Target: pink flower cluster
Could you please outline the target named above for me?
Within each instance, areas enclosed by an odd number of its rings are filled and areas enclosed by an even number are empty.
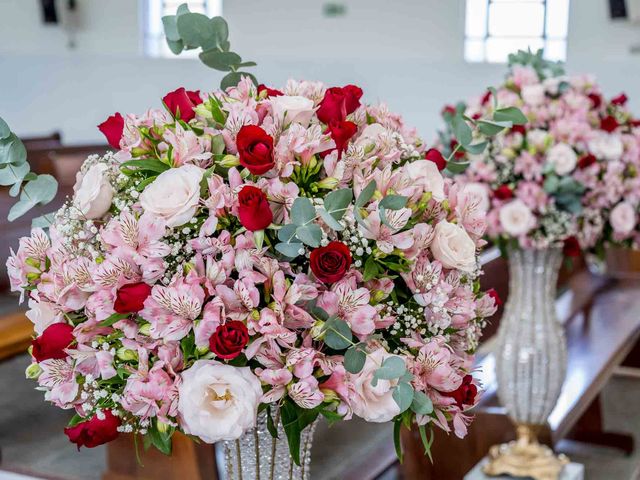
[[[621,242],[637,245],[639,232],[640,180],[638,176],[640,161],[640,124],[626,109],[627,98],[623,93],[607,102],[595,80],[588,76],[549,76],[529,65],[512,65],[504,85],[472,101],[464,107],[464,113],[472,118],[479,118],[499,106],[519,107],[528,119],[527,125],[514,127],[490,140],[489,148],[482,155],[474,155],[457,149],[456,158],[470,160],[470,167],[458,179],[465,182],[468,189],[478,192],[488,213],[488,236],[497,241],[516,241],[519,246],[539,248],[564,246],[566,254],[578,254],[581,249],[600,250],[604,243]],[[455,107],[446,107],[442,114],[448,119],[455,111]],[[455,140],[446,147],[456,147]]]
[[[411,420],[464,435],[470,419],[464,412],[476,403],[478,388],[469,373],[484,320],[495,312],[494,296],[477,292],[478,252],[485,230],[485,216],[473,194],[441,176],[436,164],[424,158],[425,146],[410,128],[384,106],[361,105],[362,90],[354,86],[327,88],[322,83],[290,81],[282,91],[255,86],[246,78],[235,87],[207,94],[179,89],[163,98],[167,110],[151,110],[141,116],[116,114],[99,127],[118,152],[89,157],[79,173],[74,195],[57,213],[48,233],[35,228],[8,260],[12,288],[27,296],[36,334],[29,376],[37,380],[48,401],[77,413],[68,432],[73,441],[90,446],[114,438],[114,432],[95,433],[101,429],[143,433],[161,450],[176,429],[210,442],[237,438],[255,425],[259,407],[273,414],[280,408],[347,419],[354,415],[376,422]]]

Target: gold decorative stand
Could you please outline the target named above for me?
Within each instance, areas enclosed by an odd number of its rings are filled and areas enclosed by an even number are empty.
[[[535,426],[527,425],[517,425],[517,440],[507,444],[495,445],[489,450],[489,461],[483,468],[483,472],[488,476],[510,475],[516,477],[529,477],[535,480],[558,480],[563,469],[569,462],[568,456],[561,454],[556,456],[550,448],[539,443],[536,437]]]

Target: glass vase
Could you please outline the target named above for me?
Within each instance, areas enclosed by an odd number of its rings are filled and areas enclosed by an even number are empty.
[[[489,461],[483,470],[490,475],[507,474],[518,477],[531,477],[535,479],[557,478],[568,460],[565,456],[555,456],[549,448],[538,443],[536,432],[547,420],[554,407],[561,392],[566,372],[567,354],[564,330],[557,317],[555,306],[558,274],[562,259],[562,249],[510,249],[509,254],[509,295],[500,324],[495,354],[499,399],[517,428],[517,441],[492,447],[489,453]]]
[[[296,465],[290,454],[286,435],[280,421],[278,412],[273,412],[272,416],[278,431],[278,438],[273,438],[267,428],[267,412],[262,412],[258,415],[256,428],[247,432],[237,440],[223,442],[224,449],[226,480],[310,480],[311,449],[314,433],[318,420],[317,420],[302,431],[300,442],[300,466]]]

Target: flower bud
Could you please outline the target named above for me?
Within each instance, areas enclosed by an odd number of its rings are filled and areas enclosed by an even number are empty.
[[[163,433],[165,433],[169,431],[171,427],[171,425],[162,421],[158,420],[156,425],[158,432]]]
[[[238,157],[234,155],[225,155],[219,163],[222,166],[226,168],[230,168],[235,167],[240,165],[239,157]]]
[[[126,347],[122,347],[117,350],[117,357],[121,360],[126,361],[137,360],[138,358],[137,352],[133,350],[125,348]]]
[[[194,108],[194,111],[196,115],[197,116],[207,120],[213,120],[213,116],[211,112],[207,107],[209,106],[204,103],[202,103]]]
[[[33,282],[39,279],[40,277],[40,273],[30,272],[31,273],[27,273],[26,277],[29,282]]]
[[[140,157],[146,154],[147,154],[147,150],[143,148],[137,147],[135,147],[131,149],[131,153],[133,157]]]
[[[200,357],[201,356],[206,355],[209,351],[209,347],[207,346],[198,346],[200,347],[196,347],[196,350]]]
[[[336,178],[332,177],[326,177],[320,181],[316,183],[316,184],[318,188],[328,189],[332,189],[336,188],[339,182],[340,181]]]
[[[27,367],[25,371],[25,377],[28,379],[37,379],[43,371],[41,367],[40,367],[38,363],[33,363]]]
[[[146,323],[142,325],[139,330],[139,333],[146,336],[150,336],[151,323]]]
[[[379,290],[376,290],[372,292],[371,303],[376,304],[380,302],[386,298],[387,294],[383,291]]]
[[[40,269],[41,262],[37,259],[30,257],[29,257],[25,259],[25,263],[30,266],[37,269]]]
[[[335,391],[329,389],[325,389],[323,388],[319,390],[324,394],[324,402],[330,402],[334,401],[339,400],[339,398]]]
[[[321,340],[324,336],[324,328],[325,322],[321,320],[317,320],[311,329],[311,335],[314,340]]]
[[[258,321],[260,318],[260,314],[259,310],[255,309],[253,309],[251,313],[251,317],[255,320]]]

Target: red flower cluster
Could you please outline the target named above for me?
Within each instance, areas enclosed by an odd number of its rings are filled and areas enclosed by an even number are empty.
[[[261,127],[253,125],[245,125],[239,131],[236,139],[236,143],[239,155],[239,160],[241,165],[249,170],[253,175],[262,175],[275,166],[273,155],[273,138],[264,131]]]
[[[310,266],[312,271],[318,280],[327,283],[334,283],[343,278],[350,267],[352,262],[352,258],[348,246],[341,242],[337,241],[333,241],[323,247],[314,249],[310,254]]]
[[[43,333],[39,337],[32,341],[32,355],[37,362],[41,362],[50,359],[65,359],[68,355],[64,350],[70,346],[75,339],[72,326],[65,323],[55,323],[46,328]]]
[[[344,151],[349,140],[357,131],[357,127],[355,123],[346,120],[347,115],[353,113],[360,105],[360,99],[363,93],[361,89],[354,85],[348,85],[344,87],[334,87],[330,88],[325,92],[325,96],[321,102],[316,114],[320,120],[328,125],[326,132],[330,134],[335,143],[340,157]],[[327,151],[320,154],[323,156],[331,152]]]
[[[262,92],[266,91],[266,97],[273,97],[282,96],[285,94],[279,90],[270,88],[263,84],[258,85],[257,90],[257,91],[260,96]]]
[[[514,194],[511,188],[510,188],[506,185],[501,185],[501,186],[494,190],[493,193],[495,197],[496,198],[500,200],[505,200],[513,198]]]
[[[117,112],[102,123],[98,125],[98,129],[104,134],[110,146],[115,149],[120,149],[120,141],[122,137],[124,128],[124,119],[120,113]]]
[[[242,351],[249,341],[248,329],[244,323],[240,321],[229,321],[218,326],[216,330],[209,340],[210,350],[222,359],[229,360],[237,357]]]
[[[462,383],[459,388],[452,392],[444,392],[443,395],[453,398],[460,409],[464,409],[464,406],[472,406],[475,402],[478,391],[477,386],[472,383],[474,378],[470,375],[466,375],[463,379]]]
[[[238,212],[240,222],[247,230],[252,231],[262,230],[271,224],[273,218],[273,214],[270,208],[266,195],[259,188],[250,185],[246,185],[239,191],[238,198],[239,203]]]
[[[439,150],[434,148],[430,148],[425,154],[425,159],[431,161],[435,163],[439,171],[445,170],[447,164],[446,160]]]
[[[96,416],[84,422],[79,423],[72,427],[68,427],[63,430],[71,442],[77,444],[78,450],[83,446],[89,448],[93,448],[111,441],[117,438],[118,434],[117,428],[120,426],[121,422],[119,418],[112,414],[111,410],[104,410],[104,419],[100,419]]]

